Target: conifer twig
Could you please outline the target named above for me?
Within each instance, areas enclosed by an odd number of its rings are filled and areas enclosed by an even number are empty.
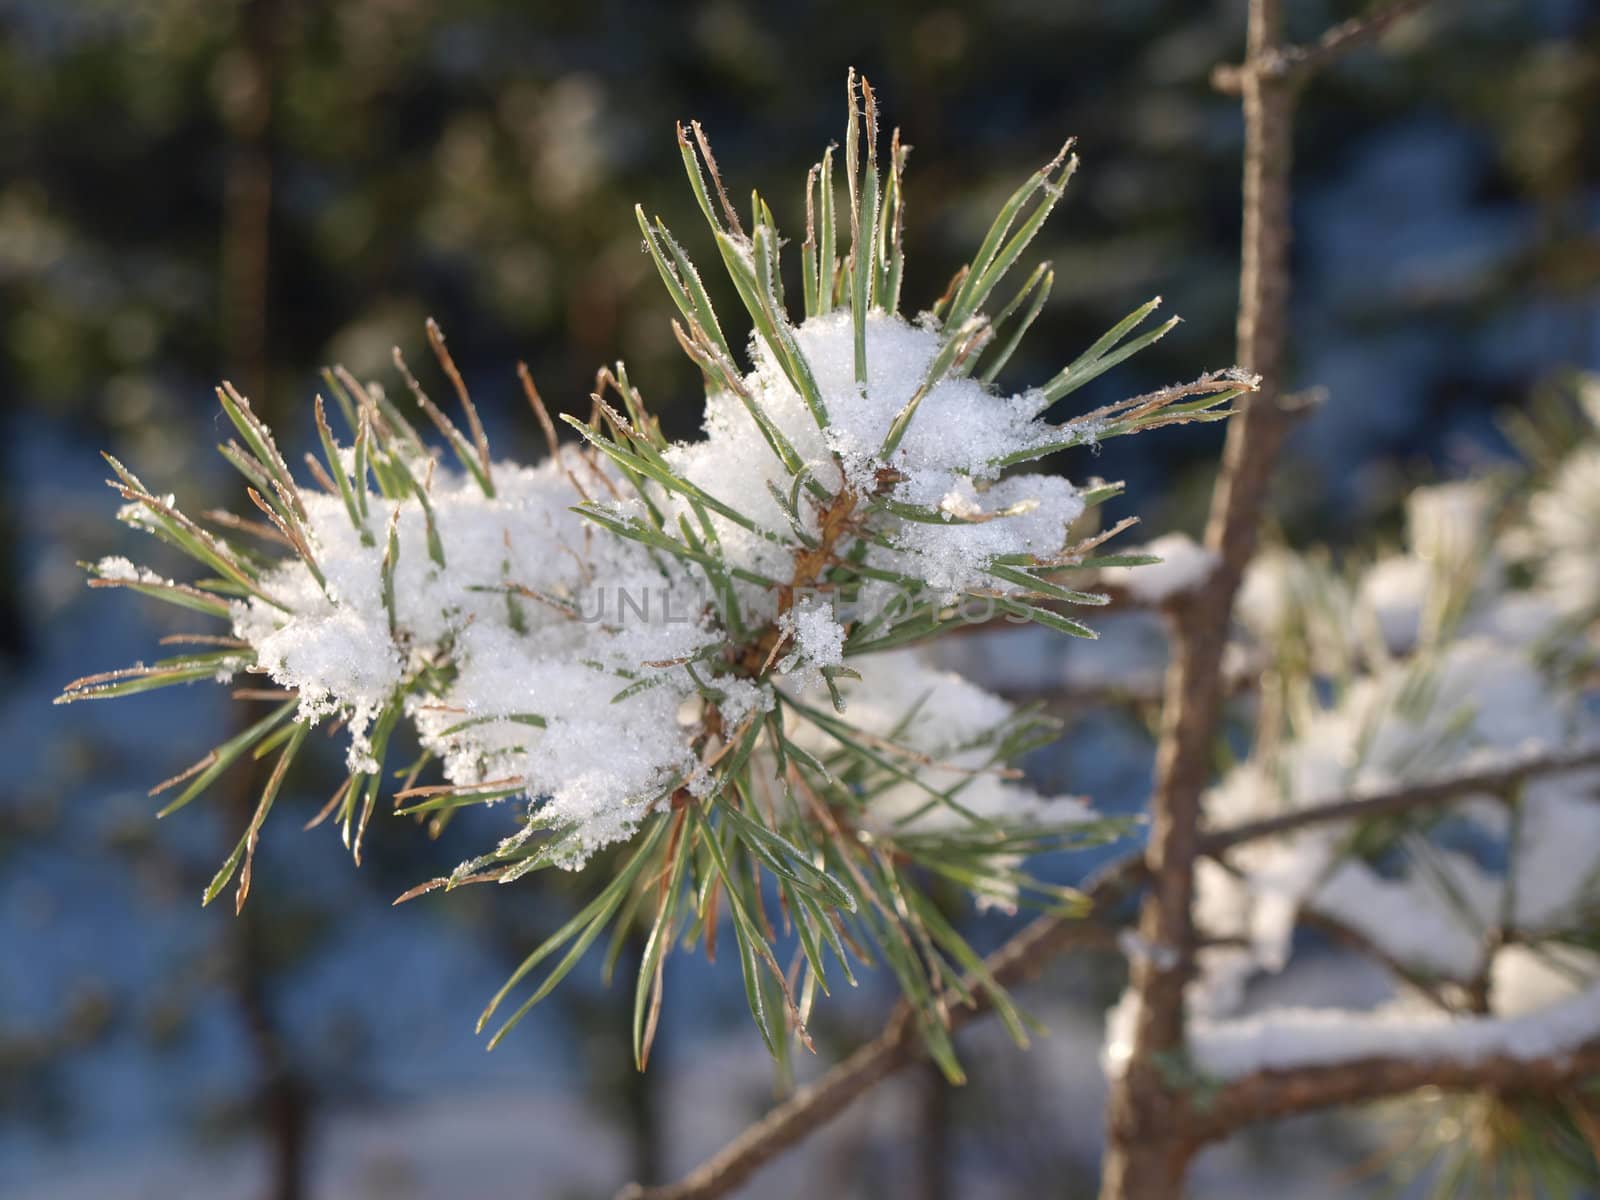
[[[1391,0],[1369,12],[1330,27],[1312,43],[1282,47],[1253,66],[1228,64],[1219,66],[1212,72],[1212,84],[1217,90],[1230,95],[1242,95],[1244,71],[1251,69],[1294,82],[1303,82],[1344,55],[1379,38],[1394,24],[1424,8],[1430,0]]]
[[[815,1082],[796,1092],[676,1184],[654,1187],[630,1185],[617,1200],[713,1200],[727,1194],[776,1157],[835,1118],[877,1084],[924,1056],[924,1049],[908,1006],[898,1006],[880,1033]],[[1197,852],[1218,858],[1236,847],[1320,824],[1391,815],[1507,787],[1511,781],[1524,781],[1600,765],[1600,748],[1559,752],[1507,766],[1346,798],[1261,821],[1241,824],[1200,835]],[[1107,869],[1085,888],[1088,914],[1038,917],[985,961],[995,979],[1007,986],[1034,978],[1051,959],[1074,949],[1111,947],[1116,942],[1109,920],[1117,905],[1149,877],[1142,854],[1134,854]],[[1261,1117],[1246,1115],[1270,1105],[1282,1106],[1284,1114],[1313,1107],[1291,1083],[1263,1073],[1228,1085],[1237,1118],[1225,1129],[1208,1108],[1198,1115],[1187,1114],[1174,1132],[1188,1151]],[[1418,1066],[1387,1060],[1379,1075],[1391,1085],[1390,1090],[1347,1100],[1333,1098],[1352,1085],[1344,1072],[1331,1068],[1310,1086],[1328,1095],[1328,1105],[1392,1094],[1432,1082],[1398,1085],[1417,1076]],[[952,1026],[958,1028],[984,1014],[988,1008],[980,992],[975,1008],[950,1002]],[[1468,1076],[1452,1066],[1440,1086],[1470,1087]],[[1540,1060],[1521,1064],[1529,1078],[1558,1066]],[[1501,1062],[1486,1065],[1485,1082],[1514,1073]]]

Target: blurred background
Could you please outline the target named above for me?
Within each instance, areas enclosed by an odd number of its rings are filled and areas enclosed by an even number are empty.
[[[234,716],[211,686],[105,705],[49,706],[69,678],[155,656],[158,636],[190,625],[131,596],[88,594],[75,562],[117,552],[164,564],[116,523],[97,451],[109,450],[192,510],[240,504],[210,386],[230,377],[270,419],[292,461],[315,440],[308,402],[325,362],[387,378],[391,345],[425,360],[424,317],[442,322],[501,456],[542,454],[512,370],[525,357],[553,406],[583,409],[596,366],[621,356],[674,435],[695,433],[698,377],[671,340],[668,302],[641,247],[631,204],[660,213],[702,261],[712,253],[681,173],[672,120],[703,120],[735,198],[758,184],[798,241],[805,169],[843,130],[845,68],[864,69],[913,148],[907,175],[908,306],[931,303],[1014,184],[1076,134],[1084,164],[1035,249],[1056,264],[1056,292],[1005,381],[1039,383],[1124,313],[1157,293],[1187,324],[1099,384],[1084,406],[1232,363],[1241,125],[1236,102],[1208,89],[1209,70],[1241,52],[1239,0],[997,0],[981,5],[869,0],[677,5],[609,0],[0,0],[0,918],[0,1197],[605,1197],[627,1179],[682,1172],[772,1102],[775,1083],[730,962],[672,961],[664,1023],[648,1075],[633,1072],[626,1033],[632,988],[580,971],[490,1056],[472,1033],[472,1019],[512,965],[582,901],[572,879],[463,891],[390,909],[398,892],[455,864],[486,832],[465,819],[432,844],[404,823],[376,830],[357,872],[330,831],[298,832],[336,784],[337,746],[299,771],[266,834],[245,916],[199,908],[198,894],[243,822],[248,778],[157,826],[146,791],[226,736]],[[1573,366],[1600,367],[1600,7],[1588,0],[1457,0],[1326,75],[1301,102],[1294,221],[1293,378],[1328,395],[1295,436],[1273,536],[1344,543],[1389,536],[1405,489],[1509,454],[1496,420]],[[764,1196],[1090,1197],[1100,1136],[1099,1020],[1122,983],[1114,960],[1066,961],[1023,1000],[1053,1032],[1022,1055],[991,1027],[962,1040],[974,1083],[951,1091],[930,1072],[908,1074],[748,1189]],[[1333,1117],[1247,1137],[1206,1155],[1195,1178],[1198,1197],[1384,1195],[1394,1129]],[[1131,618],[1090,647],[1023,632],[957,646],[959,664],[1013,694],[1057,696],[1108,681],[1137,692],[1160,671],[1159,633]],[[1073,477],[1125,478],[1147,533],[1199,529],[1221,432],[1199,426],[1142,437],[1053,464]],[[1149,708],[1061,705],[1068,736],[1030,764],[1039,786],[1085,794],[1110,811],[1137,811],[1150,781]],[[875,1030],[892,997],[882,979],[827,1006],[814,1073]],[[1266,988],[1327,998],[1381,985],[1332,952]],[[1293,31],[1306,38],[1359,5],[1289,0]],[[1098,860],[1086,853],[1042,868],[1070,881]],[[981,943],[1004,936],[1004,919],[969,920]]]

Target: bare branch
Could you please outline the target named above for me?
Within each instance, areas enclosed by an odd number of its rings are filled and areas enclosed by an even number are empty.
[[[1253,64],[1219,66],[1213,72],[1211,81],[1214,88],[1226,94],[1239,95],[1243,93],[1245,72],[1253,70],[1297,86],[1350,52],[1377,39],[1398,21],[1421,10],[1430,0],[1392,0],[1388,4],[1329,28],[1313,42],[1305,45],[1287,46]]]
[[[1299,924],[1316,931],[1377,963],[1404,982],[1436,1008],[1445,1013],[1457,1013],[1461,1010],[1451,1003],[1435,980],[1411,967],[1384,949],[1359,929],[1327,913],[1302,904],[1297,917]]]
[[[1565,773],[1600,764],[1600,748],[1588,748],[1518,761],[1513,764],[1426,782],[1405,785],[1296,810],[1202,834],[1199,843],[1200,852],[1216,858],[1239,844],[1328,823],[1398,814],[1476,793],[1502,795],[1528,779]]]
[[[1300,78],[1319,70],[1343,55],[1378,38],[1399,20],[1419,12],[1430,0],[1392,0],[1387,5],[1329,28],[1312,45],[1293,48],[1288,55],[1288,69]]]
[[[1446,1058],[1370,1058],[1325,1065],[1255,1073],[1229,1082],[1210,1095],[1206,1105],[1196,1107],[1191,1131],[1198,1143],[1217,1140],[1248,1124],[1339,1106],[1378,1100],[1425,1088],[1455,1091],[1490,1089],[1502,1093],[1527,1092],[1544,1096],[1600,1076],[1600,1040],[1593,1040],[1566,1054],[1530,1059],[1496,1056],[1469,1062]]]

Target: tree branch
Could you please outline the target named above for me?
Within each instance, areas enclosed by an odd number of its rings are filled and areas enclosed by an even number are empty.
[[[1148,944],[1172,951],[1143,957],[1132,964],[1130,987],[1136,1000],[1128,1068],[1113,1084],[1107,1115],[1108,1138],[1101,1183],[1101,1200],[1164,1200],[1181,1193],[1191,1151],[1178,1132],[1187,1099],[1172,1087],[1160,1064],[1183,1044],[1186,986],[1194,971],[1194,864],[1199,851],[1200,797],[1207,783],[1222,708],[1221,659],[1236,590],[1252,556],[1272,474],[1289,421],[1282,405],[1289,293],[1290,187],[1293,91],[1260,68],[1283,44],[1283,0],[1249,0],[1243,100],[1245,131],[1237,363],[1260,376],[1260,386],[1230,423],[1214,492],[1204,541],[1219,563],[1206,585],[1172,613],[1173,635],[1146,858],[1151,880],[1141,915],[1139,934]]]
[[[678,1184],[653,1188],[631,1185],[618,1200],[712,1200],[735,1188],[765,1164],[832,1119],[883,1080],[923,1056],[910,1010],[901,1004],[878,1036],[811,1085],[795,1093]],[[1500,792],[1529,779],[1600,765],[1600,749],[1589,749],[1523,761],[1509,766],[1346,799],[1201,835],[1196,851],[1215,858],[1240,845],[1326,823],[1395,814],[1481,792]],[[1035,920],[985,961],[992,977],[1008,988],[1035,976],[1049,960],[1070,949],[1114,945],[1114,934],[1103,918],[1147,875],[1142,855],[1133,855],[1108,868],[1085,890],[1091,906],[1087,917],[1049,916]],[[950,996],[952,1028],[961,1027],[990,1011],[981,991],[975,1004],[964,1007]]]
[[[831,1120],[884,1079],[924,1057],[924,1049],[911,1009],[903,1002],[897,1006],[882,1032],[812,1084],[800,1089],[679,1182],[661,1187],[628,1186],[618,1194],[618,1200],[713,1200],[729,1193],[776,1156]],[[990,976],[1007,989],[1035,977],[1045,964],[1070,948],[1115,947],[1115,931],[1103,919],[1138,881],[1143,862],[1136,856],[1114,865],[1085,890],[1091,904],[1086,916],[1045,916],[1036,919],[985,960]],[[965,1005],[953,990],[947,997],[952,1033],[988,1012],[991,1006],[984,991],[973,987],[974,1003]]]
[[[659,1187],[631,1185],[619,1194],[619,1200],[714,1200],[734,1189],[769,1162],[830,1121],[882,1081],[924,1056],[909,1008],[899,1005],[877,1037],[774,1109],[678,1183]],[[1600,765],[1599,748],[1557,754],[1504,767],[1337,801],[1200,835],[1196,852],[1218,858],[1237,846],[1320,824],[1395,814],[1481,792],[1500,792],[1529,779]],[[1035,977],[1049,960],[1072,949],[1114,947],[1116,933],[1109,923],[1111,913],[1147,875],[1143,854],[1134,854],[1108,867],[1084,889],[1090,907],[1084,916],[1052,915],[1036,919],[985,960],[994,981],[1008,988]],[[953,992],[947,997],[952,1027],[957,1030],[991,1010],[982,990],[970,987],[977,1000],[968,1007]]]
[[[1218,1140],[1249,1124],[1339,1106],[1379,1100],[1427,1087],[1448,1091],[1492,1090],[1544,1094],[1600,1076],[1600,1040],[1593,1040],[1568,1053],[1533,1059],[1496,1056],[1471,1062],[1436,1057],[1363,1059],[1325,1065],[1253,1073],[1225,1084],[1196,1107],[1189,1132],[1201,1143]]]
[[[1373,961],[1405,983],[1441,1012],[1459,1014],[1459,1008],[1451,1004],[1434,979],[1414,969],[1385,950],[1364,933],[1344,921],[1302,903],[1296,918],[1300,925],[1316,931]]]
[[[1233,847],[1268,837],[1326,824],[1396,814],[1449,801],[1471,793],[1504,794],[1522,782],[1544,776],[1565,773],[1600,764],[1600,747],[1560,752],[1471,773],[1397,787],[1317,805],[1205,833],[1199,839],[1199,852],[1217,858]]]
[[[1401,19],[1421,10],[1429,0],[1393,0],[1389,4],[1329,28],[1315,41],[1306,45],[1286,46],[1254,63],[1219,65],[1212,73],[1212,86],[1224,94],[1242,95],[1244,87],[1244,73],[1253,70],[1294,85],[1302,84],[1323,69],[1352,51],[1375,40]]]

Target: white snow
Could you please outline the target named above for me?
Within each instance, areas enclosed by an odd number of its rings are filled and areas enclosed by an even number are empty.
[[[1153,555],[1161,559],[1159,563],[1141,566],[1108,568],[1101,574],[1105,584],[1125,589],[1136,601],[1148,604],[1160,604],[1177,595],[1197,589],[1208,579],[1217,566],[1217,556],[1183,533],[1171,533],[1158,538],[1141,547],[1127,547],[1121,553]]]
[[[336,496],[305,494],[309,540],[327,586],[294,558],[264,577],[262,589],[290,612],[256,598],[234,604],[234,628],[275,682],[299,692],[302,722],[337,714],[348,721],[350,769],[375,770],[372,722],[397,697],[450,784],[518,788],[547,824],[572,830],[565,865],[578,866],[594,848],[628,837],[654,801],[676,786],[707,789],[698,715],[705,702],[687,661],[728,639],[711,586],[699,568],[671,554],[653,553],[573,512],[572,472],[585,492],[620,518],[646,517],[645,503],[593,453],[570,450],[536,468],[494,463],[492,499],[468,477],[413,453],[407,469],[427,486],[431,519],[414,496],[391,502],[369,492],[363,531]],[[947,377],[926,390],[895,451],[883,455],[886,435],[929,374],[942,334],[878,312],[867,321],[868,382],[858,386],[849,313],[835,312],[794,329],[829,416],[825,431],[764,343],[752,339],[752,368],[741,383],[805,466],[806,478],[849,507],[851,522],[870,515],[881,536],[864,547],[870,578],[845,615],[829,593],[800,594],[781,612],[778,589],[758,580],[792,581],[798,555],[819,536],[830,500],[798,487],[736,394],[721,388],[708,397],[703,440],[670,446],[664,457],[685,478],[744,517],[697,513],[681,493],[650,484],[648,496],[674,529],[680,517],[717,542],[727,566],[751,573],[732,584],[747,630],[775,621],[786,640],[769,681],[758,686],[712,667],[726,730],[774,704],[773,684],[797,696],[822,692],[823,672],[844,668],[850,622],[873,618],[906,602],[904,586],[883,574],[920,581],[943,601],[972,589],[1005,594],[1021,587],[987,573],[996,555],[1059,557],[1084,501],[1067,480],[1034,473],[1001,478],[998,459],[1060,438],[1023,396],[1001,397],[973,379]],[[941,699],[920,715],[912,741],[970,767],[987,730],[1010,715],[1010,706],[947,681],[935,683]],[[854,720],[886,737],[927,674],[908,658],[871,668],[900,677],[846,687]],[[1042,803],[986,774],[963,787],[964,802],[976,810]],[[390,612],[383,572],[391,522],[397,541]],[[926,791],[909,784],[879,801],[889,814]],[[836,554],[852,543],[853,525],[832,530]],[[432,673],[425,695],[410,685],[420,671]],[[112,560],[104,569],[124,574],[132,565]],[[793,514],[771,491],[792,497]]]
[[[101,559],[95,564],[94,571],[99,578],[118,581],[139,582],[158,582],[162,579],[155,572],[137,566],[125,557],[109,556]]]
[[[1360,583],[1359,601],[1370,612],[1385,646],[1395,654],[1409,653],[1419,643],[1432,573],[1428,563],[1411,555],[1394,555],[1379,560],[1370,567]]]
[[[533,468],[495,464],[496,499],[486,499],[472,480],[441,470],[434,473],[430,502],[446,561],[442,569],[430,558],[424,514],[415,499],[392,503],[370,495],[372,545],[364,545],[339,499],[307,492],[305,500],[317,554],[330,586],[325,595],[301,562],[289,562],[266,580],[266,591],[292,603],[292,616],[257,600],[236,607],[235,634],[250,641],[275,682],[300,690],[302,720],[337,711],[352,717],[351,769],[372,767],[365,725],[392,697],[406,675],[430,663],[449,662],[454,674],[442,692],[409,709],[424,745],[441,757],[445,779],[458,786],[516,778],[553,821],[576,826],[579,854],[630,835],[651,795],[695,765],[673,715],[693,685],[681,671],[671,671],[665,684],[612,704],[634,674],[666,671],[640,664],[691,655],[715,636],[704,620],[705,587],[673,562],[655,563],[635,544],[590,530],[570,508],[576,499],[558,463]],[[392,636],[381,583],[389,516],[399,512]],[[529,715],[545,720],[543,730],[503,718]],[[590,469],[574,454],[567,465],[582,473]]]
[[[1391,838],[1385,853],[1367,860],[1352,853],[1349,822],[1326,823],[1238,847],[1223,865],[1204,863],[1197,873],[1196,924],[1219,943],[1201,948],[1188,994],[1192,1055],[1200,1069],[1219,1076],[1384,1056],[1439,1056],[1469,1063],[1493,1055],[1532,1057],[1558,1053],[1600,1035],[1600,959],[1566,941],[1588,928],[1600,879],[1600,771],[1580,770],[1530,779],[1513,797],[1460,795],[1443,823]],[[1501,495],[1483,480],[1418,489],[1407,500],[1405,550],[1380,556],[1351,584],[1328,559],[1269,550],[1248,570],[1236,611],[1258,647],[1283,656],[1294,683],[1284,694],[1283,731],[1225,774],[1205,799],[1208,822],[1217,827],[1600,743],[1600,726],[1562,660],[1583,661],[1581,629],[1562,620],[1600,599],[1600,574],[1592,568],[1600,515],[1580,448],[1527,503],[1528,519],[1497,535]],[[1275,1007],[1237,1018],[1253,976],[1289,970],[1295,929],[1306,910],[1337,922],[1407,973],[1434,980],[1448,999],[1487,979],[1490,1013],[1445,1015],[1398,981],[1399,997],[1375,1009]],[[1126,1055],[1130,999],[1115,1012],[1105,1058],[1113,1070]],[[1506,566],[1519,560],[1531,567],[1529,589]]]
[[[1246,569],[1235,602],[1235,617],[1259,645],[1273,649],[1290,642],[1303,647],[1317,671],[1335,673],[1349,662],[1354,636],[1351,619],[1353,601],[1347,583],[1320,560],[1273,547],[1258,554]]]
[[[1068,824],[1095,817],[1082,799],[1068,796],[1046,798],[1027,786],[1003,778],[993,758],[993,749],[981,735],[1003,724],[1013,713],[1012,705],[952,672],[938,670],[916,651],[892,651],[859,658],[860,680],[841,681],[851,730],[882,739],[893,735],[897,744],[925,757],[925,765],[916,773],[918,781],[895,784],[876,797],[864,817],[865,826],[879,831],[948,829],[969,824],[970,818],[952,806],[933,801],[931,794],[959,786],[955,796],[960,808],[977,817]],[[796,722],[790,732],[797,744],[818,754],[836,751],[838,745],[823,730]]]
[[[1600,985],[1589,985],[1563,999],[1527,1012],[1504,1016],[1458,1017],[1404,1003],[1364,1013],[1340,1009],[1284,1008],[1247,1018],[1217,1022],[1198,1020],[1191,1025],[1188,1049],[1196,1066],[1210,1076],[1227,1079],[1253,1073],[1381,1058],[1436,1059],[1471,1065],[1497,1056],[1523,1060],[1561,1056],[1600,1036]]]
[[[1512,868],[1514,876],[1514,921],[1520,930],[1536,933],[1566,929],[1592,915],[1600,883],[1600,772],[1586,771],[1528,782],[1523,790]]]
[[[1586,446],[1573,453],[1560,467],[1548,488],[1535,494],[1528,503],[1524,545],[1529,559],[1536,563],[1541,591],[1564,611],[1576,614],[1592,613],[1600,597],[1600,455],[1600,447]]]
[[[1435,882],[1431,876],[1414,870],[1399,878],[1385,878],[1359,860],[1347,858],[1341,861],[1311,899],[1311,905],[1319,913],[1335,918],[1397,961],[1431,974],[1462,981],[1472,980],[1489,950],[1487,932],[1495,924],[1502,886],[1467,857],[1441,849],[1430,860],[1447,882]]]
[[[832,605],[824,597],[801,597],[790,611],[784,614],[780,623],[782,630],[792,638],[792,650],[777,663],[779,672],[791,676],[795,687],[802,691],[815,690],[824,668],[843,666],[846,631],[836,618]]]
[[[946,378],[925,393],[897,449],[886,460],[879,454],[897,415],[919,389],[940,346],[940,333],[876,311],[867,320],[868,382],[864,390],[855,381],[853,328],[847,310],[808,319],[794,330],[828,413],[829,427],[824,432],[763,341],[751,341],[755,367],[742,381],[817,479],[831,492],[847,485],[866,498],[878,491],[878,472],[891,468],[904,477],[887,489],[884,498],[944,516],[941,520],[899,522],[888,547],[874,546],[867,555],[867,565],[924,581],[948,596],[976,586],[1015,590],[985,574],[989,561],[999,554],[1028,553],[1047,558],[1063,551],[1069,526],[1084,510],[1078,490],[1062,478],[1034,473],[999,478],[996,459],[1061,437],[1059,429],[1039,419],[1024,396],[998,397],[975,380]],[[767,531],[783,532],[788,521],[766,487],[770,480],[789,490],[784,470],[737,396],[723,390],[708,397],[702,441],[674,446],[665,453],[668,461],[706,491],[733,504]],[[718,515],[717,534],[732,563],[775,578],[788,578],[791,550]],[[858,608],[868,616],[898,596],[895,584],[869,584]],[[803,502],[802,511],[815,532],[815,510]],[[672,498],[674,515],[689,513],[687,504]]]

